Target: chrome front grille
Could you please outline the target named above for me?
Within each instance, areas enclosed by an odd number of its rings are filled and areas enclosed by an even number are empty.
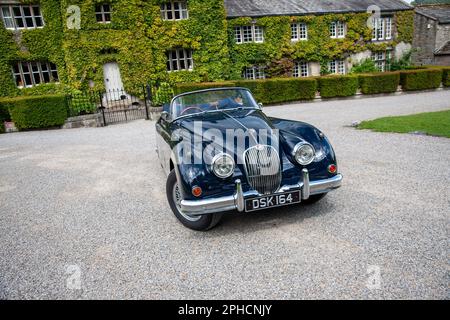
[[[244,153],[244,164],[247,176],[247,179],[252,188],[261,194],[270,194],[274,193],[279,189],[281,182],[281,167],[279,155],[274,147],[265,145],[259,145],[248,149]]]

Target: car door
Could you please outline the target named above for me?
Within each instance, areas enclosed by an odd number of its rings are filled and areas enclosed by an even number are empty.
[[[171,123],[163,118],[160,118],[156,125],[156,129],[157,135],[156,139],[158,155],[162,166],[166,174],[170,174],[170,165],[171,149],[170,145],[171,141]]]

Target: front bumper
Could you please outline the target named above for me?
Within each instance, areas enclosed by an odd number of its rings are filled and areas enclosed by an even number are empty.
[[[242,185],[240,180],[236,180],[236,191],[234,195],[212,199],[196,200],[181,200],[181,209],[184,213],[195,216],[203,215],[220,212],[236,210],[242,213],[245,209],[245,199],[259,196],[257,192],[251,191],[243,193]],[[343,176],[339,174],[332,178],[328,179],[312,181],[309,180],[309,173],[307,169],[303,169],[302,180],[298,184],[285,186],[279,189],[278,193],[280,193],[301,190],[302,200],[307,200],[312,195],[327,193],[340,187],[342,182]]]

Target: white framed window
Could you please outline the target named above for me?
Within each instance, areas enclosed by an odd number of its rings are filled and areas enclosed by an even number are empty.
[[[186,1],[167,1],[169,2],[162,3],[160,7],[161,11],[161,16],[163,20],[172,20],[172,21],[188,19],[189,18],[189,14]]]
[[[346,67],[345,60],[340,59],[336,59],[329,62],[328,66],[328,70],[330,74],[346,74]]]
[[[330,24],[330,34],[331,38],[345,38],[346,32],[346,23],[341,21],[335,21]]]
[[[391,40],[392,38],[392,18],[390,17],[385,17],[383,18],[374,18],[372,22],[373,23],[372,38],[373,41],[387,40]]]
[[[178,49],[173,49],[166,52],[167,62],[167,71],[172,72],[172,71],[193,70],[193,64],[192,51],[191,49],[177,48]]]
[[[291,25],[291,39],[292,41],[307,40],[308,38],[308,33],[307,24],[305,23],[294,23],[292,24]]]
[[[264,32],[263,27],[255,25],[250,25],[252,26],[240,26],[234,27],[235,40],[237,44],[254,42],[256,43],[260,43],[264,42]]]
[[[44,22],[41,11],[39,5],[2,5],[0,12],[4,25],[6,29],[14,30],[19,29],[29,29],[40,28],[44,27]]]
[[[372,59],[374,62],[377,68],[380,72],[390,71],[391,65],[392,51],[390,50],[386,50],[388,51],[372,52]]]
[[[308,77],[309,75],[309,63],[305,61],[296,61],[294,65],[293,76],[296,77]]]
[[[95,12],[96,17],[96,21],[99,23],[111,23],[111,12],[112,12],[110,4],[99,4],[101,5],[96,5]]]
[[[16,83],[17,87],[21,88],[28,87],[32,87],[38,85],[42,83],[59,82],[59,78],[56,65],[50,62],[45,62],[34,61],[30,62],[18,62],[12,66],[12,73]]]
[[[255,65],[253,66],[247,67],[244,69],[243,76],[244,79],[253,80],[260,79],[264,79],[266,78],[265,73],[265,67],[260,65]]]

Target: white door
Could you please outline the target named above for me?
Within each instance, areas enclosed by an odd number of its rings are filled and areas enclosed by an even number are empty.
[[[103,69],[104,77],[104,81],[107,97],[112,100],[120,100],[122,96],[127,96],[123,89],[123,85],[118,64],[114,62],[104,64]]]

